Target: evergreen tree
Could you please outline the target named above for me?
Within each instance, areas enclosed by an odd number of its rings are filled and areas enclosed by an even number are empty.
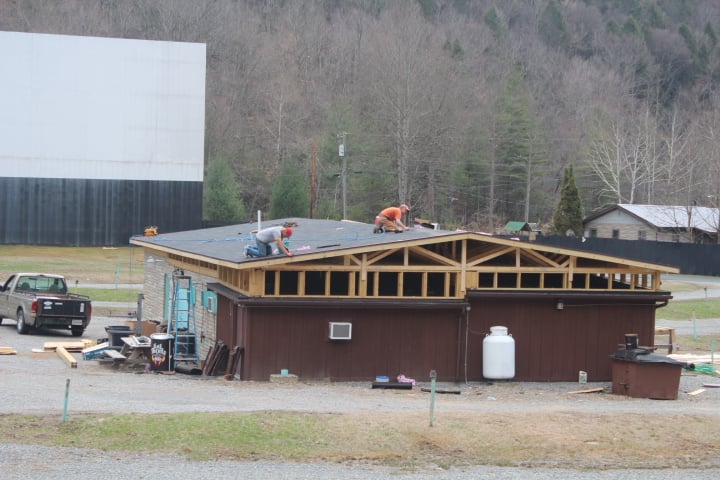
[[[493,33],[494,37],[497,39],[503,38],[507,32],[507,28],[503,19],[500,13],[495,6],[494,6],[489,9],[484,18],[485,24],[490,28]]]
[[[555,0],[550,0],[541,15],[539,29],[539,33],[545,44],[552,48],[567,49],[569,45],[570,39],[566,24],[559,7]]]
[[[572,165],[568,165],[564,170],[564,174],[560,200],[553,217],[554,229],[554,233],[558,235],[577,236],[583,234],[583,211],[580,196],[576,184]]]
[[[717,44],[718,43],[718,39],[716,34],[710,22],[707,22],[704,31],[705,34],[708,38],[712,47],[714,48]]]
[[[307,180],[298,169],[289,162],[285,162],[282,167],[280,174],[274,183],[271,195],[270,204],[270,214],[271,218],[297,217],[309,217],[310,194]]]
[[[497,146],[495,151],[496,161],[495,171],[497,191],[496,197],[500,204],[498,215],[511,219],[523,219],[528,221],[529,211],[534,195],[533,188],[536,180],[541,174],[547,161],[542,132],[532,119],[531,99],[527,91],[523,71],[517,67],[508,77],[502,94],[498,100],[500,113],[497,119]]]
[[[203,210],[203,219],[213,221],[239,221],[245,219],[245,210],[241,198],[240,187],[234,176],[230,162],[223,158],[219,158],[211,162],[208,166],[204,187]]]

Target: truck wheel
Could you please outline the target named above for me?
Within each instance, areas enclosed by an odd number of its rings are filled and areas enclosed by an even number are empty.
[[[25,322],[24,314],[23,310],[19,309],[17,313],[17,332],[20,334],[26,334],[29,332],[29,328],[27,324]]]
[[[71,331],[72,336],[77,337],[82,336],[84,332],[84,328],[72,328]]]

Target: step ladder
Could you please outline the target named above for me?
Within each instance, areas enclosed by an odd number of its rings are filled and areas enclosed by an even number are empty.
[[[173,335],[173,367],[179,362],[198,362],[199,357],[196,338],[195,309],[195,290],[190,276],[174,274],[173,279],[173,293],[171,303],[171,312],[168,324],[168,334]]]

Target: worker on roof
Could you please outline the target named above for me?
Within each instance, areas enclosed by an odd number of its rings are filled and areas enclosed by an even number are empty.
[[[289,250],[285,244],[284,239],[292,237],[293,231],[290,227],[277,226],[271,227],[258,231],[255,237],[257,246],[247,246],[244,254],[248,257],[263,257],[273,255],[273,243],[277,243],[278,253],[282,252],[287,256],[293,256],[293,253]]]
[[[402,217],[411,210],[406,204],[402,204],[398,207],[388,207],[382,210],[375,218],[375,227],[373,233],[393,232],[398,233],[411,229],[402,222]]]

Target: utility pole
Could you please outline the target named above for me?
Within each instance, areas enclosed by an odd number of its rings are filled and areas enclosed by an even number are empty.
[[[347,219],[346,204],[347,206],[346,189],[347,165],[347,160],[345,154],[345,139],[348,132],[343,132],[337,136],[340,138],[339,155],[342,160],[342,170],[341,174],[342,190],[342,220]]]
[[[314,209],[316,201],[317,192],[316,191],[316,174],[317,152],[317,147],[316,142],[313,138],[312,148],[311,171],[311,184],[310,207],[310,218],[314,218]]]

